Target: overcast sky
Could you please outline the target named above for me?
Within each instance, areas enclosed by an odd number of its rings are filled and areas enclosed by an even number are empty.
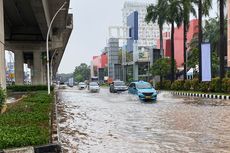
[[[74,26],[71,36],[61,63],[59,69],[58,73],[72,73],[75,67],[81,63],[85,63],[90,64],[91,59],[95,55],[100,55],[101,51],[106,45],[106,39],[108,27],[112,25],[122,25],[122,11],[123,5],[126,0],[71,0],[71,12],[74,16],[73,20]],[[140,2],[153,2],[156,0],[134,0]],[[215,11],[212,11],[211,15],[215,14]],[[217,6],[215,5],[212,7],[214,8]]]

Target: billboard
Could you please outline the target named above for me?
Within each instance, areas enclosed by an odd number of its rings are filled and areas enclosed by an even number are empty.
[[[139,12],[135,11],[134,12],[130,14],[127,18],[127,25],[129,28],[129,35],[130,39],[128,39],[127,44],[127,50],[130,52],[134,51],[133,50],[133,44],[135,40],[138,40],[138,13]]]
[[[211,81],[211,47],[210,43],[203,43],[201,46],[201,50],[202,66],[202,81]]]

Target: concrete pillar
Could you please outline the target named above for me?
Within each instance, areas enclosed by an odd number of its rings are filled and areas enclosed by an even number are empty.
[[[134,63],[133,66],[133,79],[134,81],[138,81],[139,79],[138,65],[138,63]]]
[[[122,65],[122,75],[123,75],[122,79],[125,83],[127,81],[126,78],[127,73],[127,69],[125,65]]]
[[[43,67],[41,55],[41,52],[39,51],[34,51],[33,54],[33,69],[32,73],[33,73],[32,77],[33,75],[32,80],[32,85],[40,85],[44,84],[43,77],[42,69]]]
[[[44,85],[47,85],[47,67],[46,63],[47,62],[43,63],[43,81]]]
[[[15,58],[14,56],[15,60],[15,84],[18,85],[23,85],[24,83],[24,59],[23,52],[21,51],[16,51],[14,52]]]
[[[4,21],[3,6],[3,0],[0,0],[0,87],[4,88],[5,90],[6,86],[6,78],[5,63],[5,55],[4,42],[5,38],[4,33]]]
[[[138,76],[139,74],[138,69],[138,65],[137,61],[139,60],[139,55],[138,46],[138,42],[135,40],[133,44],[133,63],[134,61],[133,66],[133,79],[134,81],[138,81],[139,77]]]

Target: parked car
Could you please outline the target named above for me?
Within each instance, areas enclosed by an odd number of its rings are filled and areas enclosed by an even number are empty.
[[[110,92],[113,93],[122,92],[128,90],[128,88],[123,81],[113,81],[110,85]]]
[[[100,91],[100,87],[97,82],[90,82],[88,88],[89,91],[92,92],[99,92]]]
[[[85,89],[87,87],[86,83],[82,82],[81,81],[78,85],[78,87],[81,91],[81,89]]]
[[[135,95],[138,95],[139,99],[142,100],[155,100],[153,101],[157,100],[157,92],[152,86],[150,83],[144,81],[140,81],[138,82],[133,82],[129,85],[128,92]]]

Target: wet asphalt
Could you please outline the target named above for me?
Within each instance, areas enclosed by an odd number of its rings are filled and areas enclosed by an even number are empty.
[[[126,92],[118,94],[109,93],[109,88],[102,88],[99,93],[91,93],[86,90],[78,90],[78,87],[64,89],[58,90],[58,117],[60,130],[59,134],[64,153],[181,153],[185,153],[189,152],[196,153],[226,153],[230,152],[230,101],[226,101],[183,97],[176,97],[164,92],[158,94],[158,101],[151,103],[142,103],[135,95],[131,95]]]

